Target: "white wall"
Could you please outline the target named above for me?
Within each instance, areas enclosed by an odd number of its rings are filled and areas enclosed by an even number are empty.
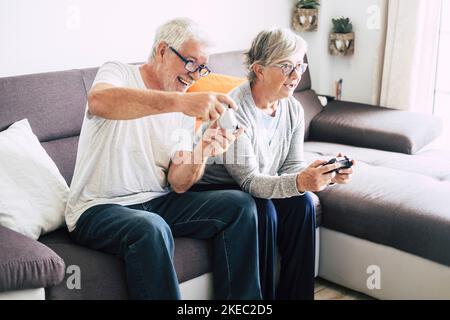
[[[128,62],[143,61],[148,56],[157,26],[172,18],[180,16],[189,17],[206,26],[216,43],[215,52],[220,52],[245,49],[259,30],[274,26],[289,27],[290,23],[292,6],[291,0],[169,0],[162,1],[141,0],[0,0],[0,77],[23,74],[96,66],[108,60],[120,60]]]
[[[384,16],[382,4],[385,0],[321,0],[319,27],[318,32],[305,32],[300,34],[309,44],[309,59],[313,88],[321,94],[335,95],[335,81],[342,77],[343,85],[342,99],[352,101],[364,103],[375,103],[373,94],[376,89],[375,73],[378,66],[379,53],[383,51],[380,46],[382,42],[381,20]],[[328,52],[328,37],[332,27],[331,19],[342,16],[349,17],[352,22],[356,36],[354,56],[346,57],[331,56]],[[297,2],[292,0],[293,5]]]
[[[220,52],[246,49],[255,35],[262,29],[274,26],[290,27],[295,0],[167,0],[163,1],[135,0],[0,0],[0,77],[23,74],[97,66],[108,60],[120,60],[128,62],[142,61],[146,59],[151,47],[155,30],[160,24],[174,17],[182,16],[191,17],[206,27],[217,43],[212,52]],[[334,81],[342,77],[344,81],[343,92],[343,99],[368,103],[372,102],[374,87],[373,76],[382,33],[376,27],[377,8],[383,0],[321,0],[319,31],[300,34],[309,42],[310,48],[309,56],[312,75],[313,87],[318,93],[334,95]],[[353,22],[356,35],[356,50],[354,57],[333,57],[328,54],[328,35],[331,29],[331,18],[343,15],[350,17]]]

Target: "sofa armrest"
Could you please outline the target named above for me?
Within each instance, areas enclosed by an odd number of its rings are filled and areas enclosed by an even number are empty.
[[[309,140],[330,142],[350,145],[408,154],[414,154],[428,144],[438,137],[442,130],[443,125],[441,119],[431,115],[419,114],[374,106],[356,103],[340,101],[335,100],[330,102],[325,109],[311,121]]]
[[[41,243],[0,225],[0,292],[14,290],[37,288],[43,288],[56,285],[64,279],[65,271],[65,263],[59,256],[50,249]]]

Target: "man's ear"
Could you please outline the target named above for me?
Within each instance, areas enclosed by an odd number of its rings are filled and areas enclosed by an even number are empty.
[[[264,67],[262,65],[258,64],[254,64],[252,68],[254,73],[255,73],[257,79],[259,80],[263,80],[264,78]]]
[[[168,46],[167,43],[163,42],[160,42],[157,47],[156,52],[156,60],[160,62],[162,61],[164,57],[167,53]]]

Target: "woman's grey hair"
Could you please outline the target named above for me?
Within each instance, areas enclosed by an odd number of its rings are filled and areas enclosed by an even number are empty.
[[[206,46],[206,47],[210,47],[212,44],[209,37],[203,29],[196,23],[192,20],[187,18],[177,18],[167,22],[158,28],[155,36],[151,54],[149,59],[152,60],[155,58],[158,45],[162,42],[164,42],[171,46],[176,50],[179,50],[185,42],[192,39],[197,41]]]
[[[256,76],[253,70],[253,65],[258,64],[265,66],[270,66],[282,62],[298,52],[306,53],[308,48],[306,41],[302,38],[287,28],[274,28],[276,29],[265,30],[260,32],[253,41],[250,50],[245,53],[245,60],[248,70],[248,79],[251,83],[255,80]]]

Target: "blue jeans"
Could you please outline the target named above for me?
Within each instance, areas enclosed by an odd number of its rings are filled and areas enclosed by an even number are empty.
[[[179,285],[173,262],[174,250],[174,237],[188,237],[198,239],[212,239],[213,249],[213,286],[215,299],[261,299],[258,258],[257,217],[255,201],[249,195],[240,191],[228,190],[217,192],[206,192],[202,193],[188,192],[181,194],[172,193],[142,204],[127,206],[112,204],[99,205],[89,209],[82,214],[71,236],[76,243],[112,254],[124,259],[129,296],[133,299],[180,299]]]
[[[260,277],[262,294],[264,299],[282,299],[287,300],[291,299],[310,300],[314,299],[315,244],[315,207],[311,195],[307,192],[305,195],[283,199],[263,199],[254,197],[258,213],[259,258],[260,268]],[[239,189],[238,185],[218,185],[196,185],[191,188],[192,191],[198,191],[211,192],[211,190],[232,190]],[[281,265],[279,282],[277,287],[275,281],[276,275],[275,271],[277,247],[279,252]]]
[[[305,195],[282,199],[266,199],[254,198],[258,208],[260,247],[260,274],[264,299],[275,299],[289,300],[293,299],[308,300],[314,300],[315,243],[315,207],[311,196],[307,192]],[[273,270],[276,262],[276,248],[277,246],[281,262],[279,281],[275,292],[275,279]]]

